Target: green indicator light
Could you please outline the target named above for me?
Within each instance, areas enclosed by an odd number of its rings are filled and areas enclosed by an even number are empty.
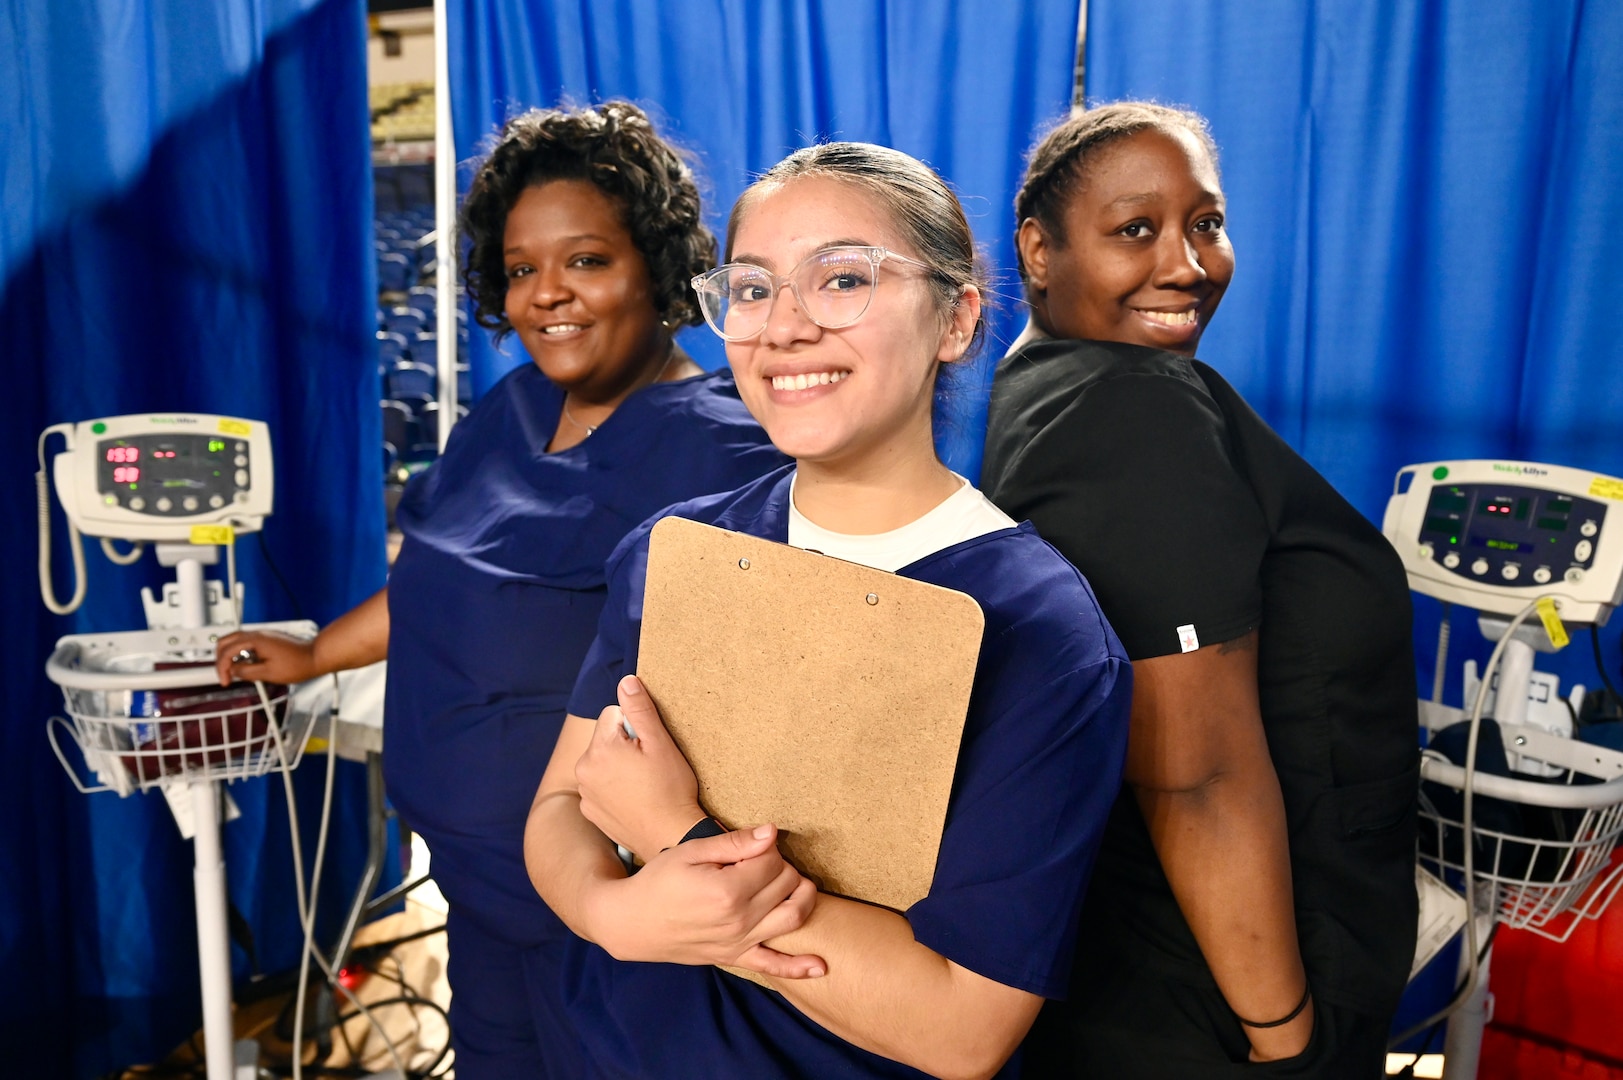
[[[208,452],[221,452],[225,447],[224,440],[212,439],[208,443]]]
[[[215,470],[212,475],[218,478],[221,474],[219,470]]]
[[[1434,480],[1444,480],[1449,474],[1449,469],[1445,466],[1440,466],[1435,467],[1432,473]]]
[[[130,483],[128,486],[131,491],[137,489],[137,483]]]
[[[104,433],[107,429],[105,423],[99,421],[92,424],[92,432],[98,435]]]
[[[1451,545],[1455,545],[1459,542],[1457,537],[1450,537],[1449,542]]]

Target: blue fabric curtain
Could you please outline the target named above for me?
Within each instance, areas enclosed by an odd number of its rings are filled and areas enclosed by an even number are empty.
[[[1063,112],[1070,102],[1078,12],[1076,0],[1008,4],[999,0],[773,0],[693,0],[678,4],[633,0],[585,4],[563,0],[451,0],[449,22],[453,108],[458,154],[465,162],[504,118],[527,107],[627,97],[649,109],[666,132],[695,152],[709,180],[708,216],[719,237],[732,203],[751,178],[793,150],[818,140],[861,140],[888,144],[928,161],[958,188],[998,285],[990,338],[978,361],[954,379],[938,428],[938,445],[949,464],[972,477],[978,475],[990,367],[1023,323],[1013,259],[1011,207],[1033,128]],[[471,358],[475,389],[481,391],[525,356],[511,338],[499,355],[476,333]],[[686,333],[682,344],[707,368],[725,362],[718,341],[704,328]]]
[[[78,795],[49,751],[42,726],[62,705],[42,666],[59,634],[141,628],[140,587],[165,580],[150,554],[135,568],[112,567],[89,543],[89,600],[73,618],[50,617],[37,598],[32,480],[37,432],[48,424],[142,411],[206,411],[264,419],[272,429],[279,496],[263,539],[298,602],[278,583],[253,536],[238,542],[249,620],[306,616],[324,623],[382,586],[384,566],[374,329],[375,295],[363,7],[359,0],[74,0],[8,4],[0,21],[0,196],[0,344],[13,420],[0,430],[9,481],[1,529],[5,707],[0,726],[0,1048],[8,1075],[80,1077],[165,1055],[200,1025],[190,853],[160,796]],[[299,951],[286,820],[279,780],[232,785],[244,816],[224,829],[231,897],[250,923],[265,971],[291,968]],[[321,928],[330,936],[364,846],[364,779],[357,768],[340,779]],[[322,771],[308,764],[298,775],[310,858]],[[61,514],[55,520],[58,596],[69,595]],[[246,955],[236,952],[236,975],[247,976]]]
[[[1173,0],[1093,1],[1087,17],[1086,92],[1090,102],[1146,97],[1190,106],[1209,116],[1220,148],[1238,276],[1201,350],[1293,445],[1378,524],[1397,468],[1428,460],[1481,457],[1543,461],[1623,476],[1623,347],[1610,321],[1620,280],[1611,231],[1623,217],[1623,6],[1574,0],[1374,2],[1190,4]],[[1560,655],[1540,658],[1538,667],[1593,688],[1598,682],[1587,631]],[[1418,599],[1417,653],[1424,686],[1429,690],[1439,606]],[[1458,703],[1460,660],[1487,652],[1475,629],[1459,620],[1447,700]],[[1620,626],[1602,632],[1605,660],[1618,682]]]

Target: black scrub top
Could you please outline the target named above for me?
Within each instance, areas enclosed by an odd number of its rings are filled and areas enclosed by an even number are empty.
[[[1005,358],[996,372],[982,482],[987,495],[1013,518],[1028,518],[1086,577],[1133,660],[1170,654],[1259,631],[1259,695],[1264,728],[1286,806],[1298,934],[1314,994],[1322,1000],[1384,1017],[1396,1007],[1412,960],[1418,915],[1413,873],[1418,772],[1416,701],[1409,590],[1399,558],[1375,527],[1275,433],[1213,369],[1177,354],[1117,343],[1041,340]],[[1083,919],[1090,934],[1119,932],[1138,945],[1135,955],[1178,979],[1215,986],[1163,873],[1132,795],[1125,791],[1113,813]]]

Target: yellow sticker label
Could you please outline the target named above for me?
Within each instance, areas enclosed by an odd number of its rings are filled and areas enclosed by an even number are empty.
[[[1593,495],[1615,499],[1623,500],[1623,481],[1607,477],[1598,476],[1593,479],[1588,492]]]
[[[222,418],[218,426],[221,433],[247,437],[251,434],[251,424],[246,421]]]
[[[222,545],[234,543],[234,528],[230,525],[193,525],[190,531],[189,543],[196,545]]]
[[[1553,598],[1543,597],[1537,603],[1536,610],[1540,617],[1547,635],[1553,647],[1558,650],[1566,646],[1571,641],[1557,610],[1556,603]]]

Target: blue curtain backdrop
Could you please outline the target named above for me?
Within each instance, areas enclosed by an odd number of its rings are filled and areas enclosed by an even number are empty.
[[[1620,276],[1612,233],[1623,218],[1623,6],[1575,0],[1384,2],[1271,0],[1243,5],[1193,5],[1175,0],[1093,1],[1086,32],[1086,93],[1090,102],[1146,97],[1191,106],[1209,116],[1220,148],[1238,275],[1201,350],[1287,439],[1378,524],[1397,468],[1429,460],[1484,457],[1549,462],[1623,476],[1623,347],[1611,323]],[[1415,985],[1397,1026],[1417,1021],[1448,996],[1454,961],[1449,951]],[[1465,613],[1456,613],[1446,702],[1460,703],[1462,660],[1484,661],[1489,648]],[[1539,657],[1537,667],[1593,689],[1600,684],[1586,631],[1561,654]],[[1417,596],[1416,649],[1422,688],[1430,690],[1440,605]],[[1621,618],[1601,633],[1604,662],[1619,683]]]
[[[1097,0],[1089,6],[1085,91],[1090,102],[1146,97],[1190,106],[1209,116],[1220,148],[1238,274],[1201,350],[1277,429],[1377,524],[1399,466],[1428,460],[1487,457],[1549,462],[1623,476],[1623,347],[1612,323],[1619,285],[1614,225],[1623,219],[1623,6],[1570,0],[1300,3],[1278,0],[1242,5]],[[1598,682],[1587,632],[1538,666],[1594,689]],[[1417,623],[1418,665],[1429,690],[1439,608],[1422,600]],[[1448,701],[1458,703],[1460,660],[1486,651],[1474,626],[1459,618]],[[1606,662],[1619,681],[1619,624],[1602,631]]]
[[[0,287],[0,346],[12,419],[0,431],[8,479],[0,530],[5,641],[0,751],[0,1056],[7,1076],[80,1077],[165,1055],[200,1025],[190,853],[160,796],[79,795],[44,741],[44,720],[62,705],[42,666],[59,634],[142,627],[139,588],[165,579],[149,553],[137,568],[115,568],[89,543],[89,600],[75,617],[48,616],[35,587],[34,439],[47,424],[137,411],[203,411],[264,419],[272,429],[279,494],[263,538],[307,617],[325,623],[383,584],[384,542],[380,495],[364,11],[359,0],[57,0],[8,4],[0,21]],[[244,816],[224,829],[231,897],[250,923],[265,971],[291,968],[299,951],[284,800],[278,780],[232,785]],[[321,927],[331,935],[364,848],[364,780],[357,769],[340,778]],[[238,544],[249,620],[293,617],[296,610],[250,536]],[[319,804],[321,767],[311,758],[298,775],[308,860]],[[58,596],[70,593],[61,514],[55,520]],[[236,951],[236,976],[247,977],[246,954]]]
[[[930,163],[957,187],[999,286],[990,339],[979,360],[952,383],[951,405],[938,425],[938,443],[949,464],[972,477],[978,475],[990,367],[1023,323],[1013,259],[1011,207],[1031,133],[1038,124],[1062,114],[1070,103],[1078,13],[1076,0],[1008,4],[1002,0],[691,0],[679,4],[634,0],[585,4],[563,0],[450,0],[449,26],[453,112],[459,158],[466,162],[502,120],[526,107],[627,97],[650,109],[665,131],[694,151],[709,180],[708,217],[720,237],[731,204],[750,179],[792,151],[815,141],[854,140],[886,143]],[[512,338],[498,354],[476,333],[470,360],[479,393],[525,356]],[[683,336],[683,344],[707,368],[724,363],[720,342],[702,327]]]

